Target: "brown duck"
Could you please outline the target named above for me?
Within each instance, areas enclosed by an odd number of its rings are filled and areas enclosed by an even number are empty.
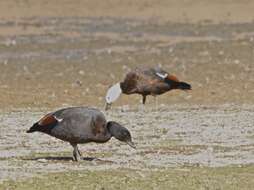
[[[191,90],[191,85],[185,82],[180,81],[173,75],[172,75],[165,71],[160,68],[152,68],[144,69],[136,68],[135,70],[130,72],[126,74],[125,78],[123,81],[116,84],[109,88],[106,95],[106,110],[109,109],[110,105],[119,97],[121,93],[129,95],[132,94],[138,94],[142,95],[142,100],[143,104],[145,104],[147,95],[151,95],[154,96],[162,94],[166,92],[174,89],[187,90]]]

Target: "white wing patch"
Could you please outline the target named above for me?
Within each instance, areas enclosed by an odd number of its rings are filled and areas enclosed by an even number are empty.
[[[63,120],[63,118],[57,118],[55,115],[54,117],[58,122],[62,122]]]
[[[167,73],[163,74],[158,72],[156,72],[156,75],[163,79],[167,78],[168,74]]]

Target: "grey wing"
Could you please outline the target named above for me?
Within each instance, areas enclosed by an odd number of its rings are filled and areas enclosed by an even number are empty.
[[[60,110],[54,113],[56,117],[61,118],[62,120],[59,124],[59,126],[55,128],[53,132],[58,138],[72,142],[80,143],[89,142],[94,136],[94,120],[93,118],[97,115],[103,115],[102,113],[97,110],[92,108],[82,107],[75,107],[71,108],[68,108]]]

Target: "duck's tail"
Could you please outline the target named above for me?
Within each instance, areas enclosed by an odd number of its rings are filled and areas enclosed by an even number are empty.
[[[25,132],[30,133],[37,131],[38,131],[38,130],[40,126],[38,123],[38,122],[34,124],[33,125],[30,129]]]
[[[178,87],[178,89],[185,90],[191,90],[192,89],[191,85],[185,82],[179,82]]]

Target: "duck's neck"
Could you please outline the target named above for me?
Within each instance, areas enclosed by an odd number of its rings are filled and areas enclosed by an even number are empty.
[[[104,143],[108,141],[112,138],[112,133],[111,135],[110,128],[112,128],[108,126],[108,123],[107,125],[107,131],[106,131],[102,133],[97,134],[95,138],[94,137],[93,142],[102,143]]]
[[[124,82],[119,82],[119,86],[122,92],[124,89]]]
[[[111,135],[111,137],[114,137],[119,140],[119,138],[120,138],[123,131],[123,130],[127,130],[118,123],[113,121],[109,121],[107,124],[107,126],[108,130]]]
[[[117,126],[113,123],[115,122],[110,121],[107,123],[107,127],[109,134],[112,136],[110,137],[115,136],[117,130]]]

